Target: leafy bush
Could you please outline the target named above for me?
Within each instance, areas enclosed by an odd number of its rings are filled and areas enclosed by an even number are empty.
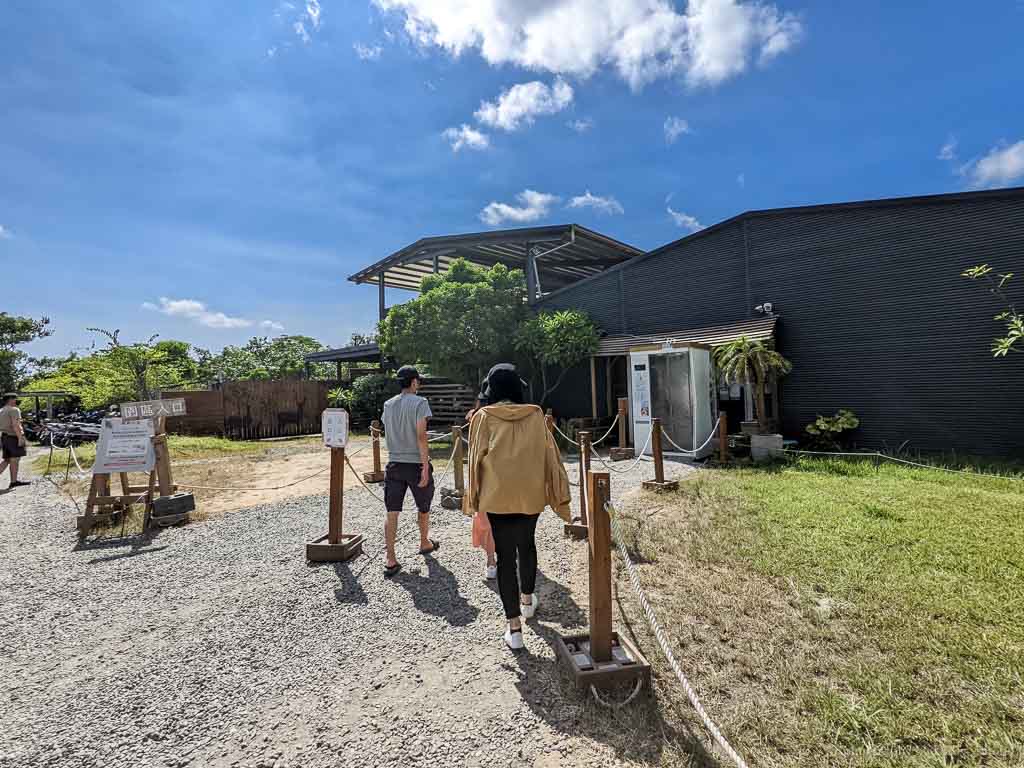
[[[538,401],[544,405],[549,394],[558,388],[565,376],[572,367],[582,362],[597,351],[599,340],[598,330],[587,314],[577,310],[562,310],[554,312],[541,312],[521,324],[514,340],[516,349],[530,358],[532,369],[540,373],[543,390]],[[549,367],[553,367],[559,372],[553,381],[549,380]]]
[[[385,401],[400,391],[400,387],[394,377],[385,374],[365,375],[357,379],[348,390],[340,388],[331,391],[328,396],[334,407],[342,407],[348,410],[353,423],[364,424],[380,418]]]
[[[843,447],[841,439],[844,433],[851,431],[859,426],[859,420],[851,410],[841,409],[832,417],[818,416],[815,421],[805,427],[805,431],[811,436],[809,442],[813,447],[824,450],[837,450]]]

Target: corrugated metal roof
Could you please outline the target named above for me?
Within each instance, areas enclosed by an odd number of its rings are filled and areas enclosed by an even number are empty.
[[[651,334],[607,336],[601,339],[596,356],[614,356],[626,354],[629,348],[646,344],[660,344],[668,340],[678,343],[699,343],[716,346],[743,336],[756,340],[765,341],[773,338],[778,317],[775,315],[739,321],[726,325]]]
[[[366,344],[349,346],[344,348],[319,351],[305,355],[304,359],[306,363],[337,362],[350,361],[374,361],[379,360],[381,352],[378,343],[373,342]]]

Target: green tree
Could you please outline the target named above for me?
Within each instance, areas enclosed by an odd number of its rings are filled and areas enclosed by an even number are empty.
[[[756,394],[756,416],[762,432],[767,431],[767,419],[764,394],[765,384],[772,375],[779,376],[787,374],[792,368],[792,364],[776,351],[768,347],[761,342],[742,336],[717,348],[714,354],[716,364],[727,380],[753,387]]]
[[[994,339],[991,349],[995,357],[1005,357],[1011,352],[1021,352],[1024,345],[1024,317],[1017,311],[1013,302],[1008,295],[1006,287],[1013,277],[1013,273],[995,274],[993,268],[986,263],[964,271],[961,276],[974,280],[984,280],[988,285],[988,289],[1005,308],[994,317],[995,321],[1004,323],[1005,335]]]
[[[107,340],[107,347],[103,351],[116,379],[130,381],[134,398],[141,400],[151,399],[155,389],[173,383],[174,373],[179,371],[184,359],[191,361],[188,357],[189,345],[184,342],[167,341],[156,342],[158,335],[154,334],[145,341],[125,344],[119,340],[120,329],[112,331],[99,328],[86,328],[92,332],[99,334]]]
[[[568,371],[595,353],[599,343],[598,330],[587,314],[577,310],[563,310],[552,312],[541,312],[521,324],[515,337],[515,348],[529,359],[533,371],[540,374],[543,391],[538,401],[543,405],[549,395],[558,388]],[[553,367],[559,372],[552,382],[549,373]]]
[[[215,355],[206,350],[198,350],[199,366],[203,376],[209,380],[283,379],[301,375],[305,367],[304,355],[323,350],[325,346],[309,336],[293,335],[277,337],[271,340],[267,337],[253,337],[242,347],[227,345],[220,353]]]
[[[424,278],[421,285],[422,294],[412,301],[391,308],[379,327],[379,342],[385,354],[400,363],[420,363],[432,373],[469,384],[476,384],[485,370],[496,360],[511,358],[515,352],[513,342],[519,323],[526,316],[525,295],[525,280],[522,272],[499,264],[487,269],[457,258],[446,272]]]
[[[4,392],[17,389],[22,386],[28,374],[28,364],[30,360],[27,354],[17,349],[17,347],[50,335],[52,331],[48,329],[50,320],[44,316],[38,320],[9,314],[5,312],[0,312],[0,391]]]

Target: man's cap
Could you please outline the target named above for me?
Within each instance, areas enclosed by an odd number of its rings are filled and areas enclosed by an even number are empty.
[[[422,377],[414,366],[406,365],[399,368],[396,375],[397,380],[405,387],[407,387],[415,380],[421,380]]]
[[[2,395],[2,400],[5,401],[12,399],[19,400],[19,395],[13,392],[9,392]]]

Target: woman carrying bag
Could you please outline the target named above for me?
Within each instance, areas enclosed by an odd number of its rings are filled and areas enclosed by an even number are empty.
[[[474,515],[474,541],[481,535],[484,521],[489,524],[497,556],[497,575],[499,591],[507,621],[504,637],[506,644],[513,650],[523,649],[522,618],[533,618],[540,602],[535,592],[537,563],[535,532],[538,519],[545,506],[551,506],[566,522],[570,521],[570,487],[559,451],[547,427],[540,406],[524,404],[523,384],[512,364],[499,364],[489,371],[485,393],[489,404],[474,413],[470,430],[468,512]]]

